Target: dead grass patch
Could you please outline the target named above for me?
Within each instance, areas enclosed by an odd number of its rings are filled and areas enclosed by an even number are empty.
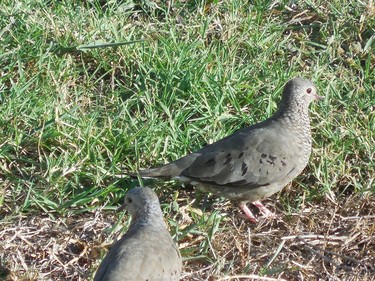
[[[315,204],[307,204],[300,212],[281,215],[282,211],[278,205],[273,206],[280,217],[272,221],[262,220],[256,225],[250,224],[238,215],[238,209],[228,203],[218,206],[220,213],[225,216],[216,232],[210,238],[210,246],[206,256],[199,258],[191,257],[184,262],[184,280],[374,280],[375,270],[375,201],[373,196],[364,196],[352,195],[335,201],[327,199]],[[60,218],[55,214],[40,216],[9,216],[2,220],[0,233],[1,273],[6,280],[90,280],[92,273],[98,265],[102,253],[120,233],[110,234],[108,230],[112,228],[118,219],[114,212],[98,210],[88,213]],[[199,235],[189,234],[190,238],[180,242],[181,249],[197,246],[203,240]],[[181,218],[181,224],[186,225],[186,215],[176,215]]]

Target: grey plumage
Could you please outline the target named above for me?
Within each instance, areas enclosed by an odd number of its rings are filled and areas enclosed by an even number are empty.
[[[97,270],[94,281],[116,281],[175,280],[179,280],[182,266],[181,257],[179,251],[169,233],[164,222],[162,213],[157,195],[151,189],[138,187],[129,191],[126,195],[124,205],[120,208],[124,208],[131,214],[132,218],[131,224],[129,230],[121,239],[114,243]]]
[[[322,99],[317,94],[315,86],[311,81],[297,77],[287,82],[284,88],[282,98],[276,113],[267,120],[240,130],[229,136],[175,161],[159,167],[137,171],[141,177],[146,177],[170,179],[176,179],[189,182],[204,191],[236,201],[251,221],[256,222],[255,218],[246,205],[247,202],[251,202],[258,207],[263,214],[267,216],[273,214],[258,201],[274,194],[300,174],[307,164],[311,151],[311,143],[310,124],[308,108],[311,101]]]

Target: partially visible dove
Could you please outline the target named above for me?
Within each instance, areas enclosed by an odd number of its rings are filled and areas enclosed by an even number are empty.
[[[242,129],[229,136],[175,161],[159,167],[137,171],[141,177],[146,177],[168,179],[177,179],[184,182],[188,182],[202,190],[237,202],[250,221],[256,222],[256,219],[246,204],[251,201],[266,216],[274,215],[259,201],[279,191],[301,173],[307,164],[311,153],[311,138],[309,114],[308,106],[312,101],[323,99],[317,93],[315,86],[310,80],[296,77],[287,82],[284,88],[282,98],[277,111],[273,116],[262,122]]]
[[[179,280],[182,268],[182,263],[179,251],[172,239],[163,220],[163,216],[157,195],[152,189],[139,187],[128,191],[125,197],[125,202],[121,209],[125,208],[131,215],[132,219],[130,227],[128,231],[121,239],[114,243],[97,270],[94,281],[137,281],[154,280],[158,281],[171,280]]]

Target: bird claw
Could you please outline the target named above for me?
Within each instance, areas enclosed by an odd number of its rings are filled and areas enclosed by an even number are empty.
[[[259,201],[255,201],[251,203],[256,206],[264,217],[268,219],[272,219],[276,218],[276,216],[273,212],[268,209]],[[242,203],[242,201],[239,205],[242,210],[245,214],[247,219],[253,223],[257,223],[258,221],[257,219],[251,211],[247,206],[246,203]]]
[[[265,217],[271,219],[276,218],[276,216],[273,212],[268,209],[258,200],[259,201],[255,201],[251,203],[256,206],[263,215]]]
[[[251,222],[255,224],[258,222],[258,221],[254,215],[251,211],[247,206],[246,203],[242,203],[242,201],[239,205],[239,206],[245,214],[247,219]]]

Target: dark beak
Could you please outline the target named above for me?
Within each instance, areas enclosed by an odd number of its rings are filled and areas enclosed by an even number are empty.
[[[124,203],[115,211],[118,212],[124,211],[125,207],[126,207],[126,203]]]

